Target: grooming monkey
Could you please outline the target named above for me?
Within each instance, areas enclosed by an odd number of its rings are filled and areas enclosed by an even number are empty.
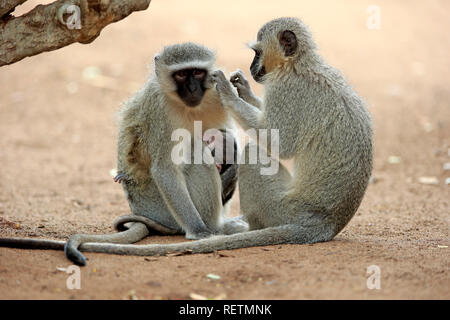
[[[237,166],[236,161],[237,145],[230,131],[224,129],[233,128],[232,119],[222,106],[210,76],[215,69],[215,56],[208,48],[192,43],[185,43],[165,47],[163,51],[155,57],[155,71],[143,88],[126,103],[121,111],[118,141],[118,174],[113,180],[122,183],[132,214],[117,218],[113,225],[120,233],[107,235],[73,235],[65,245],[65,252],[68,258],[79,265],[85,265],[85,257],[76,249],[85,242],[135,243],[148,235],[153,230],[163,234],[175,234],[184,233],[187,239],[198,239],[207,237],[213,234],[230,234],[248,230],[247,224],[239,218],[228,219],[223,217],[224,206],[230,199],[236,187],[237,177]],[[184,129],[194,136],[194,121],[202,121],[202,134],[209,129],[221,128],[227,141],[218,147],[224,148],[225,162],[217,165],[215,155],[218,149],[210,150],[206,144],[202,146],[203,156],[209,158],[209,164],[193,164],[192,160],[186,164],[176,165],[171,158],[171,153],[177,142],[172,140],[172,133],[177,129]],[[60,241],[29,239],[0,239],[0,246],[48,249],[62,249],[64,242]],[[229,148],[233,149],[231,153],[233,159],[229,159]],[[231,138],[231,148],[228,142]]]
[[[339,71],[326,64],[318,54],[310,33],[306,26],[297,18],[279,18],[266,23],[258,32],[256,42],[251,45],[256,54],[250,68],[253,78],[264,85],[264,96],[262,101],[255,97],[241,71],[233,73],[229,82],[221,71],[215,72],[212,76],[223,105],[244,128],[279,129],[279,157],[283,159],[293,159],[294,166],[292,175],[280,162],[278,173],[273,175],[260,175],[261,164],[240,163],[238,178],[241,211],[248,222],[250,231],[229,235],[220,235],[196,241],[163,245],[102,244],[86,243],[81,246],[82,251],[137,255],[163,255],[169,252],[190,250],[194,253],[288,243],[297,244],[329,241],[344,228],[358,209],[366,189],[372,168],[372,121],[363,101],[347,83]],[[246,145],[243,154],[247,157],[250,146]],[[239,96],[234,91],[232,85],[237,88]]]

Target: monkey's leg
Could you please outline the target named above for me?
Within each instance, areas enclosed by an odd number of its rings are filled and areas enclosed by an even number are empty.
[[[265,168],[269,165],[262,165],[259,161],[252,163],[253,158],[250,154],[256,150],[252,141],[244,147],[238,176],[240,206],[241,210],[248,222],[251,230],[264,228],[289,223],[292,221],[285,221],[284,218],[290,215],[285,211],[290,209],[284,199],[287,193],[292,177],[286,168],[276,159],[270,157],[271,167],[279,168],[268,174],[264,174],[263,168]]]
[[[279,170],[273,174],[267,175],[261,174],[262,170],[265,166],[260,163],[250,164],[249,159],[245,159],[245,163],[240,165],[239,172],[239,190],[241,210],[249,224],[250,230],[267,228],[276,226],[287,225],[297,226],[299,234],[292,241],[296,243],[311,243],[331,240],[335,236],[336,232],[334,218],[321,208],[317,208],[303,200],[298,191],[294,193],[291,186],[293,178],[287,169],[275,159],[271,158],[271,161],[277,162]],[[246,145],[244,154],[247,158],[249,154],[249,145]]]
[[[145,184],[127,183],[121,183],[132,213],[131,217],[143,217],[149,219],[154,225],[152,226],[147,222],[141,221],[139,222],[144,222],[149,228],[157,231],[163,234],[182,234],[182,229],[172,215],[156,185],[151,181]],[[159,225],[159,227],[155,225],[155,224]]]
[[[186,186],[190,197],[202,220],[209,230],[216,234],[220,232],[219,227],[220,216],[222,211],[221,184],[221,179],[215,164],[192,164],[188,165],[185,165],[183,172],[185,177]]]

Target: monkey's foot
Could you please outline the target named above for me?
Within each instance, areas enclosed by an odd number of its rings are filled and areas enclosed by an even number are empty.
[[[213,235],[211,232],[207,231],[203,231],[203,232],[192,233],[190,232],[186,232],[185,238],[189,240],[197,240],[207,238]]]

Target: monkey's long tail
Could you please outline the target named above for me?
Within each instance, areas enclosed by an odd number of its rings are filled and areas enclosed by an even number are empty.
[[[72,236],[67,242],[65,241],[42,239],[12,238],[0,238],[0,247],[4,247],[24,249],[58,250],[64,250],[67,257],[72,261],[79,265],[86,265],[86,259],[77,249],[81,242],[99,242],[122,243],[133,243],[138,241],[145,237],[149,234],[149,229],[147,225],[139,222],[132,224],[128,230],[112,234],[102,235],[87,235],[81,234]],[[119,230],[122,222],[128,222],[120,217],[115,221],[115,225]]]
[[[231,235],[217,236],[196,241],[161,245],[157,244],[143,245],[134,245],[128,244],[122,245],[116,244],[84,243],[80,246],[80,250],[90,252],[108,253],[112,254],[146,256],[163,255],[174,252],[208,253],[220,250],[228,250],[248,247],[274,245],[280,244],[293,243],[299,244],[308,243],[322,242],[331,240],[335,234],[333,226],[326,223],[321,225],[306,226],[302,226],[291,224],[240,233]]]
[[[38,249],[59,250],[64,250],[65,241],[38,239],[14,238],[0,238],[0,247],[4,247],[24,249]]]
[[[65,243],[64,250],[65,254],[69,260],[73,262],[78,265],[84,266],[86,263],[86,258],[79,252],[78,247],[84,243],[89,242],[101,243],[106,242],[113,244],[122,243],[133,243],[138,241],[144,238],[149,234],[149,230],[147,226],[142,223],[138,222],[132,224],[128,230],[120,232],[114,234],[100,235],[95,235],[79,234],[71,236],[69,240]]]
[[[68,259],[77,264],[83,266],[86,264],[86,259],[77,248],[84,243],[89,242],[105,243],[106,242],[118,244],[127,244],[134,243],[144,238],[149,234],[150,230],[154,230],[163,234],[177,234],[179,230],[171,229],[146,217],[132,214],[118,217],[113,223],[114,228],[119,232],[115,234],[105,235],[90,235],[80,234],[71,236],[64,247],[64,252]],[[132,223],[130,227],[127,227],[127,223]]]

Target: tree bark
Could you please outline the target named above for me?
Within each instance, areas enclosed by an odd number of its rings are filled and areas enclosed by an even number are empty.
[[[147,9],[151,0],[59,0],[47,5],[39,5],[24,15],[10,18],[0,22],[0,66],[11,64],[29,56],[33,56],[42,52],[55,50],[76,42],[86,44],[91,42],[98,37],[102,29],[107,25],[121,20],[135,11]],[[78,6],[80,15],[81,29],[69,29],[66,19],[74,16],[73,12],[66,12],[62,17],[62,23],[58,17],[58,13],[63,5],[73,5]],[[14,3],[25,2],[18,0],[5,0],[13,6],[9,10],[15,7]],[[10,6],[2,1],[2,8]]]
[[[21,4],[27,0],[3,0],[1,1],[0,2],[0,18],[1,18],[17,6]]]

